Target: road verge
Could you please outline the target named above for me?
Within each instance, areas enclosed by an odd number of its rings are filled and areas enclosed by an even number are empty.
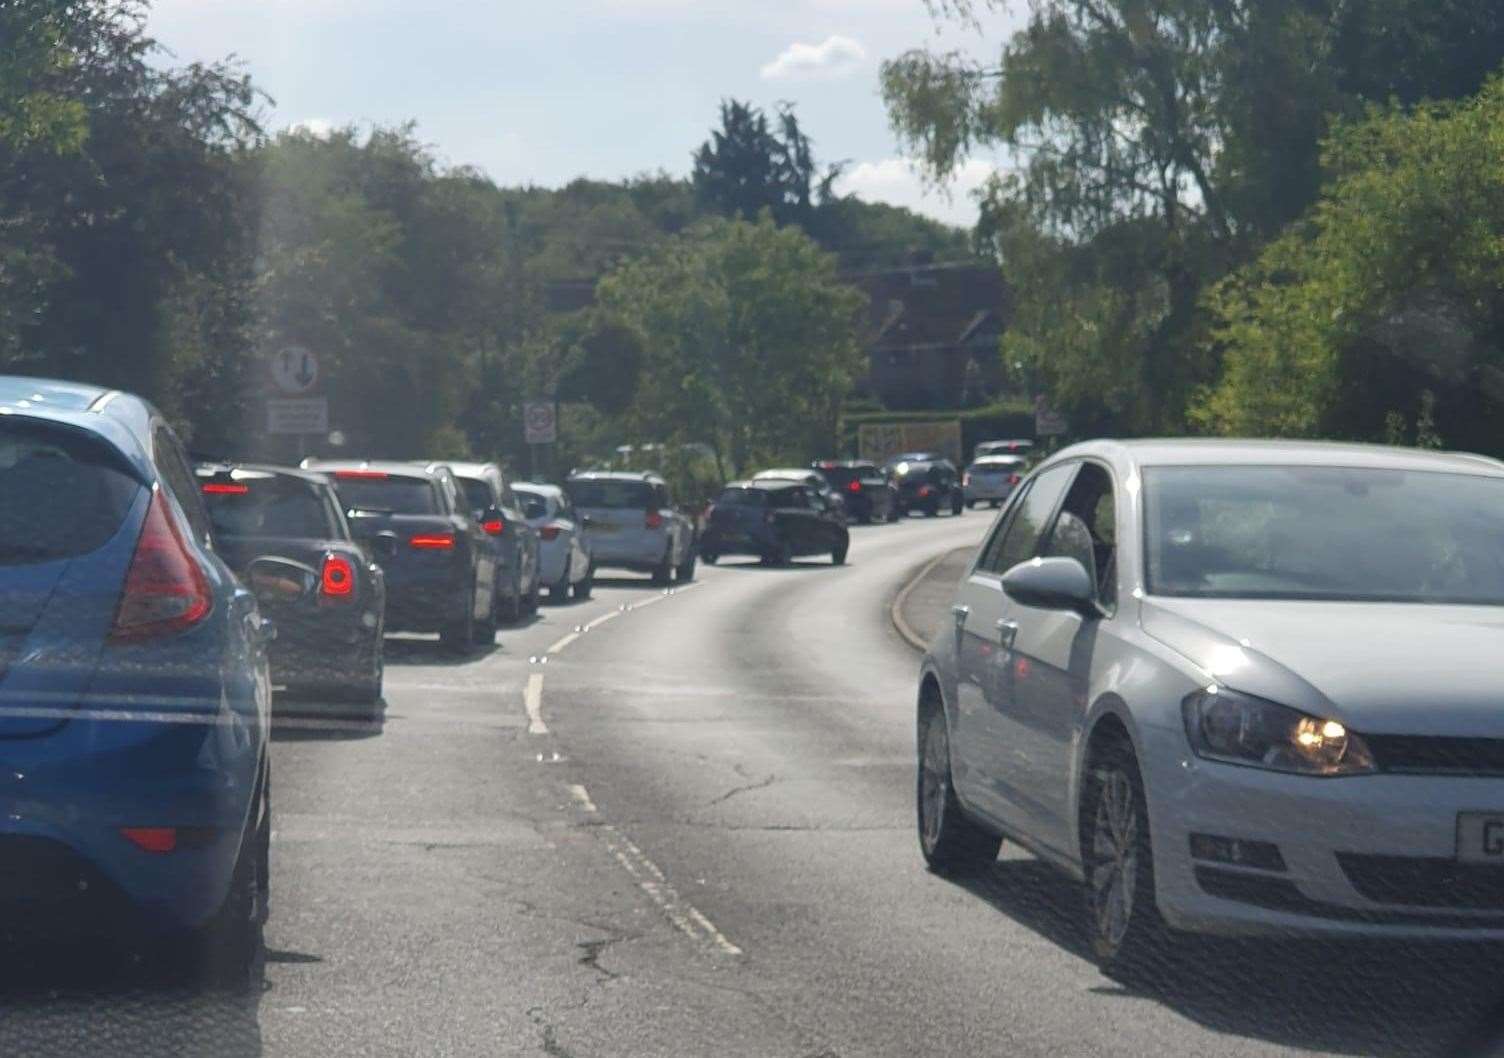
[[[946,550],[918,565],[904,581],[890,602],[889,613],[891,623],[901,638],[920,653],[926,649],[929,637],[938,625],[935,613],[943,613],[944,603],[959,575],[959,568],[976,548],[971,545]]]

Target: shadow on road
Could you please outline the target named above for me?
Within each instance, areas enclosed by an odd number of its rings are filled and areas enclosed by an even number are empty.
[[[32,942],[0,946],[0,1054],[36,1056],[110,1055],[157,1056],[208,1055],[244,1058],[263,1054],[258,1008],[265,984],[242,995],[197,989],[180,968],[147,967],[122,949],[96,943],[61,946]]]
[[[450,652],[437,637],[387,637],[384,646],[385,663],[390,666],[449,668],[472,664],[483,660],[501,648],[497,643],[475,646],[469,652],[462,654]],[[498,632],[498,639],[505,633],[504,629]]]
[[[1504,952],[1486,945],[1308,940],[1233,940],[1185,937],[1159,972],[1130,988],[1104,978],[1099,994],[1143,995],[1214,1031],[1335,1053],[1386,1056],[1445,1055],[1504,998]],[[959,884],[1017,922],[1084,959],[1091,959],[1083,929],[1081,886],[1036,860],[1004,860],[981,875],[957,880]]]

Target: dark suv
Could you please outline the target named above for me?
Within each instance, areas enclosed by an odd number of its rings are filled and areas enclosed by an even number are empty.
[[[961,515],[964,509],[964,492],[960,474],[954,464],[947,459],[937,457],[919,461],[899,460],[891,465],[892,480],[898,494],[900,513],[905,514],[915,510],[923,511],[929,517],[937,516],[941,509],[948,507],[953,515]]]
[[[897,491],[885,474],[875,463],[864,461],[842,461],[827,460],[814,462],[811,467],[827,480],[832,491],[843,498],[847,516],[864,525],[876,521],[895,522],[899,516]]]

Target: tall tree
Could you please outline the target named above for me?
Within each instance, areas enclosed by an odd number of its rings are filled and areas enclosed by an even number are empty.
[[[701,205],[725,216],[753,220],[766,208],[779,223],[793,223],[808,227],[818,198],[829,197],[831,184],[839,173],[839,166],[822,177],[818,173],[810,139],[802,131],[791,105],[780,105],[775,127],[761,109],[733,99],[721,103],[721,126],[695,153],[692,180]]]

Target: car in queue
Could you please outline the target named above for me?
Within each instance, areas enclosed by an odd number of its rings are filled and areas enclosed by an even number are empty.
[[[937,871],[989,863],[1006,837],[1086,884],[1085,925],[1099,963],[1121,973],[1150,973],[1180,933],[1467,940],[1504,940],[1504,712],[1497,707],[1504,657],[1499,649],[1504,598],[1504,463],[1475,456],[1376,446],[1230,440],[1095,442],[1070,447],[1043,463],[1020,487],[975,556],[953,602],[954,622],[936,634],[922,663],[918,701],[918,826],[923,854]]]
[[[593,590],[594,564],[590,534],[582,516],[578,515],[564,490],[556,485],[521,482],[514,484],[513,491],[524,517],[537,534],[539,541],[540,580],[548,587],[550,602],[565,603],[571,596],[583,600],[589,598]]]
[[[831,482],[824,474],[814,469],[786,468],[773,468],[754,473],[752,480],[762,481],[777,480],[798,482],[821,494],[844,523],[849,518],[845,496],[834,488]]]
[[[215,548],[233,570],[245,577],[256,558],[273,555],[300,563],[317,572],[318,589],[287,601],[263,601],[262,608],[275,622],[280,634],[270,647],[271,679],[289,696],[374,706],[381,701],[384,674],[385,578],[380,566],[351,534],[337,493],[324,475],[291,468],[253,464],[215,463],[196,467],[202,496],[213,526]],[[390,550],[395,541],[385,537],[381,544]]]
[[[46,939],[123,936],[151,951],[181,952],[204,979],[239,987],[255,984],[269,893],[271,685],[265,648],[275,632],[253,595],[213,547],[211,523],[190,464],[171,426],[153,406],[136,396],[89,385],[0,376],[0,599],[0,735],[7,777],[0,791],[0,852],[5,862],[4,932]],[[276,578],[293,597],[314,592],[317,576],[295,563],[264,557],[248,564],[249,584]]]
[[[944,458],[934,457],[923,460],[901,459],[892,466],[891,479],[897,492],[900,514],[905,515],[917,510],[930,517],[935,517],[945,508],[955,515],[961,515],[965,507],[965,494],[960,475],[953,463]]]
[[[882,470],[873,462],[854,460],[843,461],[825,460],[812,464],[812,469],[824,478],[834,493],[842,497],[847,516],[863,524],[870,524],[875,521],[890,522],[898,520],[899,508],[896,489]]]
[[[990,455],[977,458],[963,471],[962,482],[967,509],[973,508],[979,503],[987,503],[994,508],[1001,506],[1028,471],[1028,462],[1026,457],[1019,455]]]
[[[539,573],[539,537],[521,512],[509,481],[499,466],[493,463],[450,462],[446,464],[431,463],[431,467],[446,466],[456,477],[472,514],[488,537],[496,567],[497,620],[513,624],[538,608],[542,582]]]
[[[740,554],[757,556],[765,565],[786,566],[799,557],[828,554],[833,565],[844,564],[849,548],[849,532],[844,521],[820,492],[801,482],[775,478],[734,482],[726,485],[713,504],[700,543],[701,556],[712,566],[724,555]]]
[[[563,487],[578,515],[587,519],[595,568],[614,568],[649,573],[655,585],[668,585],[676,579],[680,584],[693,579],[696,564],[695,525],[690,518],[675,508],[667,483],[656,473],[625,471],[588,471],[571,475]]]
[[[1036,445],[1035,441],[1028,439],[1006,439],[981,442],[974,447],[973,454],[973,459],[979,459],[990,456],[1017,456],[1030,457],[1034,452]]]
[[[301,468],[325,474],[336,489],[354,539],[369,544],[385,575],[387,594],[385,624],[387,632],[437,633],[447,651],[466,654],[477,644],[493,642],[496,630],[495,561],[487,534],[469,510],[468,503],[454,475],[445,466],[359,460],[304,459]]]

